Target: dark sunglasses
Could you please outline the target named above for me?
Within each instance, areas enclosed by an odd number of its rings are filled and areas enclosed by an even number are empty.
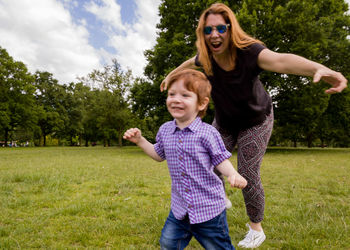
[[[215,26],[211,27],[213,26],[208,26],[204,27],[204,33],[207,35],[211,34],[214,28],[221,34],[225,33],[230,25],[231,24],[227,24],[225,25],[219,25]]]

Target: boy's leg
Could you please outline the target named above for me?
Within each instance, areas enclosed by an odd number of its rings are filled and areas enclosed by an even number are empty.
[[[183,220],[179,220],[175,218],[172,212],[171,210],[162,230],[160,241],[160,243],[161,249],[165,250],[172,249],[176,250],[179,249],[184,249],[189,243],[192,237],[192,233],[190,231],[190,226],[189,221],[185,219]]]
[[[190,225],[193,235],[198,241],[206,250],[229,249],[235,249],[231,242],[231,237],[230,239],[226,215],[226,209],[221,214],[210,220],[203,223],[195,224]]]

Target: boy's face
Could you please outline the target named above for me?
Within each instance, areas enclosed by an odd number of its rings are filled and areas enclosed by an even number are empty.
[[[198,105],[198,99],[197,94],[186,89],[182,79],[178,79],[180,80],[174,82],[168,90],[168,96],[166,102],[167,108],[173,118],[175,118],[177,122],[182,124],[189,125],[197,116],[199,111],[204,109],[206,105]]]

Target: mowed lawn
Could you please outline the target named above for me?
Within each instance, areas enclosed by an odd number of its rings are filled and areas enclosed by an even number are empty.
[[[111,148],[95,147],[50,147],[46,148],[0,148],[0,249],[143,249],[159,249],[158,242],[163,225],[170,208],[170,182],[166,162],[159,163],[152,160],[136,147]],[[268,239],[259,249],[350,249],[350,149],[310,149],[270,148],[265,156],[261,173],[266,196],[265,220],[263,224]],[[231,238],[235,246],[245,236],[247,219],[241,191],[227,186],[227,193],[234,206],[227,211]],[[193,239],[188,249],[201,249],[200,245]],[[231,159],[236,167],[236,154]]]

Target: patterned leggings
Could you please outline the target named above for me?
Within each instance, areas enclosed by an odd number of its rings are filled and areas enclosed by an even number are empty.
[[[248,184],[242,191],[248,216],[252,222],[257,223],[262,221],[264,216],[265,197],[260,175],[260,169],[263,157],[265,153],[272,131],[274,118],[273,111],[271,109],[271,113],[266,117],[265,121],[260,124],[245,130],[240,131],[236,137],[218,126],[215,120],[214,120],[212,125],[219,131],[223,139],[225,145],[228,151],[232,152],[237,144],[237,152],[238,172],[247,180]]]

